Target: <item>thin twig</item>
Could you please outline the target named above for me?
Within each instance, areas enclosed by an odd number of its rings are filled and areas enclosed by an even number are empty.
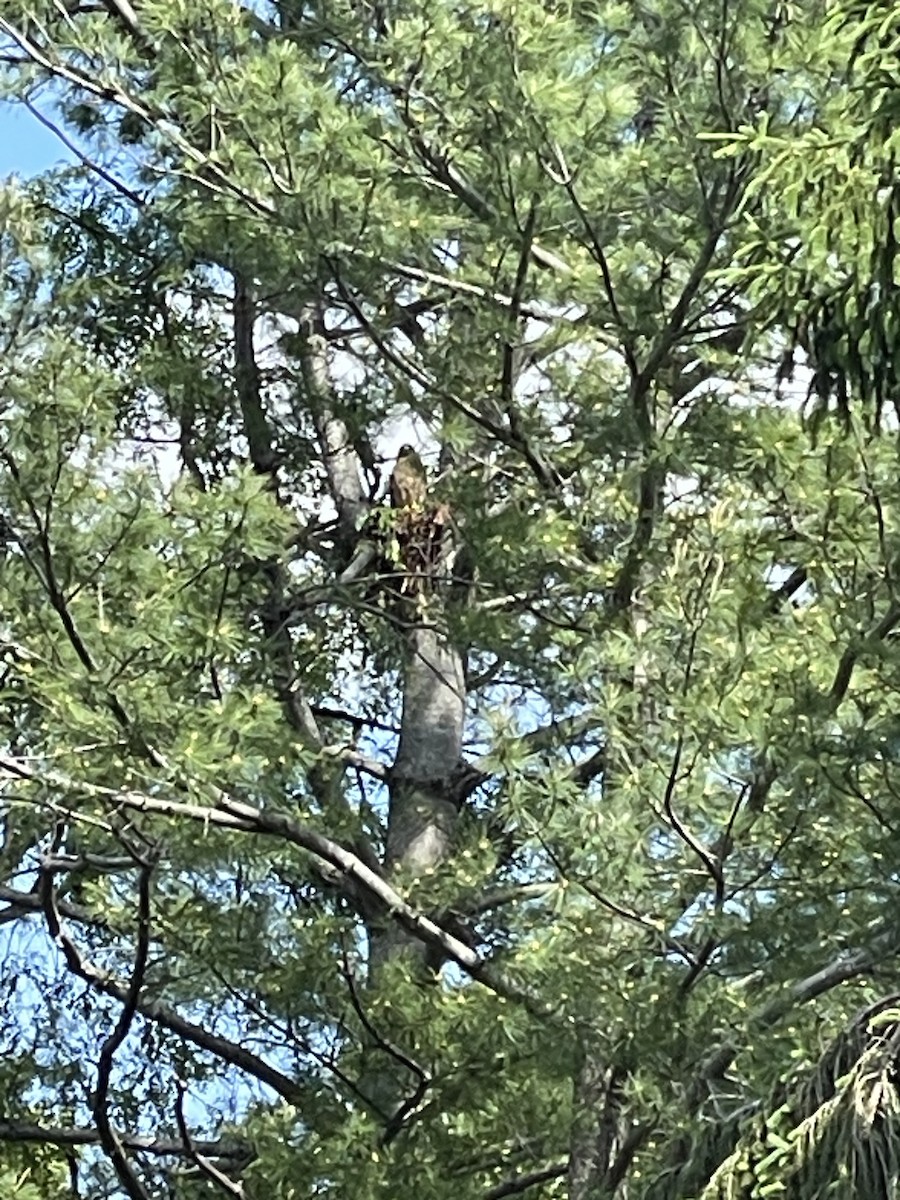
[[[230,1196],[243,1200],[245,1193],[241,1182],[232,1180],[198,1149],[189,1132],[184,1113],[184,1099],[186,1091],[186,1085],[180,1077],[176,1082],[176,1102],[175,1107],[176,1121],[183,1145],[185,1153],[203,1175]]]

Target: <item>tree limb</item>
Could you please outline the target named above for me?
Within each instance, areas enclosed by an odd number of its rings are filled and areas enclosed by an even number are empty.
[[[131,1166],[122,1143],[109,1118],[109,1090],[115,1055],[126,1039],[139,1006],[139,999],[145,976],[150,940],[150,881],[153,867],[142,863],[139,880],[138,927],[136,955],[128,987],[124,990],[123,1003],[116,1025],[102,1045],[97,1066],[97,1079],[94,1092],[93,1115],[96,1122],[101,1146],[112,1164],[120,1184],[131,1200],[150,1200],[149,1195]],[[52,869],[45,859],[40,872],[39,887],[49,932],[61,948],[70,970],[77,974],[82,964],[80,956],[64,930],[55,903]]]
[[[295,845],[335,871],[333,881],[353,902],[359,898],[351,884],[356,885],[405,930],[462,967],[471,977],[499,995],[521,1002],[531,1009],[536,1001],[493,971],[491,964],[431,919],[415,910],[385,879],[339,843],[284,814],[257,808],[236,800],[215,788],[216,807],[163,799],[138,792],[103,787],[34,768],[22,760],[0,754],[0,772],[23,781],[41,784],[44,788],[89,796],[115,810],[152,813],[188,819],[204,826],[244,831],[251,834],[272,836]],[[141,1011],[178,1032],[192,1028],[191,1041],[205,1038],[208,1048],[233,1062],[238,1048],[195,1027],[150,1002]],[[246,1058],[253,1066],[245,1068],[261,1079],[260,1070],[264,1068],[276,1090],[295,1092],[292,1083],[251,1055]],[[90,981],[122,999],[123,991],[98,972]],[[66,818],[77,818],[76,811],[60,807]],[[546,1006],[538,1004],[536,1011],[547,1016]],[[212,1042],[222,1043],[224,1051],[213,1050]]]
[[[198,1148],[189,1131],[184,1113],[184,1101],[186,1086],[180,1078],[177,1082],[176,1111],[176,1121],[186,1154],[197,1168],[199,1172],[227,1194],[241,1200],[245,1194],[242,1184],[231,1179]]]
[[[67,1148],[100,1145],[100,1135],[97,1129],[50,1127],[20,1121],[4,1120],[0,1122],[0,1142],[20,1144],[41,1144]],[[160,1157],[183,1157],[187,1152],[182,1141],[123,1133],[120,1137],[121,1144],[128,1151]],[[195,1141],[193,1147],[202,1154],[224,1160],[243,1163],[252,1159],[253,1151],[249,1144],[238,1140],[224,1139]]]

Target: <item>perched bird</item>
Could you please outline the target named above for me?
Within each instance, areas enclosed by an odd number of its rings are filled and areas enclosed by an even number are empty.
[[[412,446],[405,444],[399,450],[395,466],[390,478],[389,492],[392,508],[400,510],[423,510],[425,505],[427,492],[427,480],[424,466],[418,453]]]
[[[441,522],[435,523],[435,510],[428,503],[426,472],[420,456],[411,445],[401,445],[389,484],[389,496],[394,515],[391,524],[391,539],[388,557],[400,571],[399,592],[408,596],[421,595],[426,588],[438,556],[442,531]]]

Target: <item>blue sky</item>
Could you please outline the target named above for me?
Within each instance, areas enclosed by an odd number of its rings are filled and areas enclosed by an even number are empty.
[[[36,174],[69,157],[65,148],[48,129],[41,124],[23,105],[10,102],[0,102],[0,180],[13,173],[25,177]]]

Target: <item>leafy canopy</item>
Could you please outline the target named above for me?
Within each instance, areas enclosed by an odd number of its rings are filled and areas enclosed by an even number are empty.
[[[9,1196],[454,1197],[637,1197],[641,1200],[894,1195],[896,1188],[897,761],[898,483],[894,433],[877,427],[893,381],[893,10],[884,5],[515,3],[25,3],[7,0],[1,17],[5,91],[59,126],[73,161],[39,180],[6,182],[0,200],[0,526],[2,1022],[0,1182]],[[419,454],[414,503],[388,481],[407,443]],[[811,432],[803,375],[790,379],[786,354],[800,346],[820,409]],[[844,424],[819,419],[836,396]]]

